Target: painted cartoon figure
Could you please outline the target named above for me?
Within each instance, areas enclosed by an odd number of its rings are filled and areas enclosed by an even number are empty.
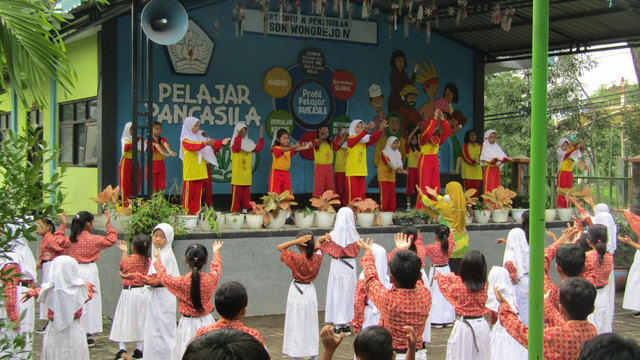
[[[402,50],[395,50],[392,54],[390,62],[391,72],[389,78],[391,88],[391,92],[389,96],[387,107],[388,112],[396,111],[401,107],[403,102],[401,92],[405,85],[414,84],[416,79],[416,70],[413,71],[410,78],[405,74],[406,60],[406,56]]]
[[[429,101],[425,103],[420,107],[419,111],[423,118],[429,119],[434,117],[434,112],[436,108],[435,103],[435,97],[438,91],[439,85],[439,79],[434,65],[431,59],[428,66],[423,59],[421,59],[422,65],[415,65],[420,73],[417,77],[418,82],[422,83],[423,91],[427,94]]]
[[[418,92],[416,87],[412,85],[408,84],[402,89],[401,94],[403,100],[403,104],[397,111],[400,116],[402,120],[402,126],[401,126],[403,137],[407,138],[406,137],[407,133],[406,128],[411,125],[415,127],[419,125],[424,118],[416,108],[417,98],[417,94]]]
[[[373,83],[369,88],[369,103],[372,108],[376,111],[376,116],[372,120],[375,125],[374,131],[377,131],[382,120],[387,120],[387,116],[384,112],[384,102],[385,98],[379,85]]]

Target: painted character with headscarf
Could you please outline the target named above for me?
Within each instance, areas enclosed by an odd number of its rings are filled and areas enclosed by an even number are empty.
[[[561,138],[558,143],[557,150],[559,170],[557,178],[557,188],[569,188],[573,187],[573,169],[576,162],[580,161],[584,148],[584,144],[575,143],[572,146],[567,138]],[[567,208],[568,206],[567,200],[563,195],[558,195],[557,200],[557,208]]]
[[[406,84],[414,84],[416,79],[416,68],[412,73],[410,79],[406,74],[405,69],[407,64],[405,55],[403,51],[398,49],[393,52],[390,61],[391,72],[389,78],[391,88],[391,92],[389,96],[387,107],[388,112],[397,111],[402,104],[402,95],[400,94]]]
[[[133,134],[132,123],[128,122],[125,126],[121,138],[121,149],[122,155],[119,168],[119,176],[122,202],[124,206],[128,206],[128,201],[132,198],[133,194],[132,174],[133,160],[132,149],[133,151]],[[140,170],[139,163],[136,170],[138,175],[137,178],[135,193],[138,194],[140,185]],[[140,140],[141,136],[138,134],[138,144],[137,142],[138,151],[141,151],[142,144]]]
[[[381,136],[387,125],[386,119],[381,122],[379,130],[370,135],[367,133],[374,128],[373,122],[365,125],[363,120],[358,119],[351,122],[349,130],[349,136],[347,139],[347,148],[348,146],[346,169],[345,173],[347,182],[347,198],[349,203],[358,198],[364,199],[366,195],[366,178],[368,174],[367,168],[367,164],[366,148],[376,143]]]
[[[194,215],[200,210],[204,185],[208,178],[207,166],[207,162],[216,166],[218,165],[215,153],[217,151],[229,142],[230,138],[222,140],[215,140],[202,136],[200,132],[200,121],[194,117],[187,117],[184,120],[180,138],[181,144],[179,155],[183,162],[183,205],[184,209],[188,210],[189,215]]]
[[[392,136],[387,139],[387,143],[385,149],[381,152],[377,175],[380,192],[380,210],[384,212],[394,212],[396,208],[396,173],[408,174],[408,171],[403,168],[403,158],[401,153],[398,149],[400,142],[398,138],[394,136]]]
[[[500,171],[503,166],[506,162],[511,160],[503,150],[497,143],[497,134],[495,130],[492,129],[485,131],[484,140],[480,156],[480,161],[484,167],[483,172],[483,193],[490,193],[501,184]]]
[[[252,153],[258,153],[264,148],[264,127],[260,127],[260,136],[257,144],[247,137],[248,129],[244,122],[238,122],[235,127],[231,141],[231,149],[232,153],[231,157],[232,167],[231,181],[232,191],[232,197],[231,212],[238,212],[242,209],[251,209],[250,200],[250,195],[252,179]]]
[[[429,187],[440,191],[440,168],[438,154],[440,147],[447,139],[451,135],[451,130],[447,121],[445,121],[444,114],[439,110],[435,110],[435,118],[425,119],[422,124],[420,138],[420,147],[421,155],[419,160],[418,169],[420,189],[425,189]],[[416,209],[422,209],[423,205],[422,201],[418,201],[416,205]]]

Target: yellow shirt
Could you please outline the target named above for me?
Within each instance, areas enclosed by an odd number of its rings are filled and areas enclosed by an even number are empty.
[[[208,174],[206,164],[207,164],[206,160],[202,159],[199,162],[197,151],[193,151],[187,150],[184,144],[188,144],[197,145],[201,144],[204,146],[203,142],[192,142],[187,140],[183,140],[181,146],[183,146],[184,153],[183,166],[183,179],[186,181],[206,179],[208,178]]]
[[[420,150],[422,155],[437,155],[437,154],[439,150],[439,144],[433,144],[435,143],[429,141],[426,144],[421,146]]]
[[[563,171],[572,172],[573,170],[574,165],[574,161],[572,158],[568,158],[564,160],[563,159],[560,170]]]
[[[381,153],[381,155],[380,153],[381,159],[379,163],[377,172],[378,176],[378,181],[383,182],[395,182],[396,178],[396,174],[395,171],[393,171],[389,165],[385,164],[385,160],[388,164],[389,160],[388,157]],[[382,157],[386,157],[385,158],[383,162]]]
[[[478,144],[471,143],[463,145],[462,152],[463,160],[461,161],[462,173],[462,178],[472,180],[482,180],[482,168],[479,162],[480,153],[481,153],[482,146]],[[475,164],[469,164],[466,160],[470,160],[475,161]]]
[[[417,168],[419,163],[419,160],[421,153],[420,151],[414,151],[409,148],[409,152],[407,154],[407,168]]]
[[[132,159],[132,142],[129,142],[125,143],[125,150],[123,151],[122,158],[125,159]]]
[[[368,176],[367,168],[366,149],[366,144],[358,142],[353,148],[350,148],[347,155],[346,170],[345,172],[346,176]]]
[[[381,152],[385,149],[388,138],[387,136],[382,136],[378,141],[375,148],[374,153],[373,164],[377,167],[380,161],[380,156]],[[400,142],[398,148],[402,155],[403,160],[406,155],[406,141],[404,138],[400,138]]]
[[[243,185],[241,186],[251,185],[252,179],[252,153],[242,150],[237,153],[232,153],[231,157],[232,163],[232,169],[231,184],[234,185]]]
[[[272,169],[284,171],[288,171],[290,168],[290,161],[292,153],[291,149],[290,151],[282,152],[282,146],[274,146],[272,150],[272,159],[273,157],[272,165]],[[280,153],[283,155],[276,157],[275,153]]]
[[[320,145],[317,151],[314,145],[314,164],[323,165],[329,165],[333,164],[334,157],[333,150],[332,146],[323,141]]]
[[[348,150],[346,149],[340,148],[337,152],[336,157],[335,168],[334,173],[340,173],[338,172],[344,173],[346,169],[346,163],[348,154]]]

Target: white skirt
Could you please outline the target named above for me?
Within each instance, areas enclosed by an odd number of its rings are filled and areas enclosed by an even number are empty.
[[[150,287],[149,291],[145,321],[143,360],[157,360],[170,359],[176,334],[176,310],[177,302],[176,297],[163,287]]]
[[[607,309],[609,302],[609,285],[608,285],[600,289],[597,289],[597,295],[595,301],[594,308],[595,306],[594,312],[588,316],[588,321],[595,326],[598,335],[612,332],[612,324],[608,322],[606,317],[607,313]]]
[[[529,325],[529,276],[530,275],[526,274],[519,278],[519,283],[515,286],[516,292],[516,300],[518,308],[519,317],[523,324],[527,326]]]
[[[149,291],[144,287],[137,287],[139,288],[122,289],[117,306],[115,311],[109,339],[115,342],[136,342],[143,341],[144,337],[144,328],[147,306],[148,297]]]
[[[79,264],[78,267],[78,276],[82,281],[90,283],[94,285],[95,291],[93,295],[93,299],[84,304],[82,310],[83,310],[80,322],[84,328],[86,333],[89,334],[99,333],[103,331],[102,318],[102,311],[101,292],[98,267],[95,263]]]
[[[425,325],[425,328],[422,335],[422,341],[425,342],[431,342],[431,316],[430,314],[427,318]],[[429,284],[429,278],[426,273],[424,269],[421,269],[422,279],[423,282],[425,286],[428,290]]]
[[[48,282],[50,269],[51,267],[52,262],[51,261],[47,261],[47,262],[42,263],[42,277],[41,284]],[[39,306],[39,319],[42,320],[48,320],[47,313],[48,315],[48,309],[45,304],[41,303]]]
[[[608,282],[608,302],[605,315],[605,321],[609,324],[611,329],[613,329],[613,325],[615,310],[615,275],[612,267],[610,274]]]
[[[177,328],[173,349],[171,355],[171,360],[181,360],[188,345],[195,337],[197,330],[203,327],[215,324],[215,321],[211,315],[212,314],[208,314],[200,317],[188,317],[182,316]]]
[[[640,311],[640,251],[636,251],[633,263],[630,269],[626,284],[624,297],[622,307],[624,309],[635,311]]]
[[[51,323],[46,329],[43,337],[42,360],[60,360],[64,359],[85,360],[89,360],[89,353],[84,329],[78,320],[74,320],[70,326],[61,330],[57,330]]]
[[[415,359],[418,360],[427,360],[427,351],[425,350],[420,350],[415,353]],[[406,358],[406,354],[397,354],[395,359],[398,360],[403,360]]]
[[[362,326],[362,330],[368,327],[373,326],[379,325],[380,317],[380,312],[370,299],[365,305],[364,312],[364,317]]]
[[[21,302],[23,292],[30,290],[30,288],[18,285],[16,286],[17,300],[17,309],[18,313],[21,317],[20,328],[17,334],[16,331],[5,328],[0,328],[0,337],[3,338],[14,339],[18,334],[25,334],[26,338],[26,342],[24,348],[23,347],[24,352],[15,358],[22,358],[27,359],[33,348],[33,337],[35,317],[35,300],[32,298],[25,302]],[[9,319],[4,304],[0,304],[0,318]],[[0,351],[0,356],[7,355]]]
[[[514,339],[501,324],[499,320],[493,327],[490,334],[491,350],[491,360],[505,360],[528,359],[528,350]]]
[[[325,315],[325,322],[340,325],[349,324],[354,316],[354,295],[357,281],[356,270],[356,260],[349,258],[343,260],[349,263],[353,268],[348,266],[340,260],[336,259],[332,259],[330,265],[330,272],[328,278]]]
[[[426,283],[431,293],[432,299],[432,303],[429,316],[431,323],[440,324],[444,324],[453,323],[455,319],[455,308],[446,299],[441,292],[436,278],[429,279],[429,283]],[[451,272],[449,265],[436,268],[443,276]],[[433,266],[431,272],[431,277],[433,277]]]
[[[489,325],[483,317],[478,319],[467,319],[468,324],[458,320],[455,321],[453,328],[447,343],[446,360],[491,360],[491,345]],[[475,333],[475,344],[474,341],[474,331]]]
[[[319,345],[318,315],[317,295],[313,284],[301,284],[292,282],[289,288],[286,308],[283,347],[282,353],[291,357],[297,358],[317,356]],[[302,294],[297,290],[296,286],[304,293]]]

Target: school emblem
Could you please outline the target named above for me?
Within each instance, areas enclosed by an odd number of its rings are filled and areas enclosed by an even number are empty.
[[[178,74],[199,75],[205,75],[210,63],[215,44],[205,31],[192,20],[190,20],[187,32],[183,38],[177,43],[167,46],[169,56],[174,72]]]

